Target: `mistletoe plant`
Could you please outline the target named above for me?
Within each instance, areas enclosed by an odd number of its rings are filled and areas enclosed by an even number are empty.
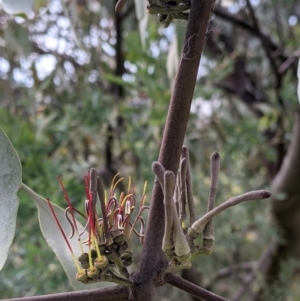
[[[218,206],[214,207],[220,163],[220,156],[215,152],[211,158],[211,180],[207,211],[201,218],[197,220],[192,190],[188,151],[183,144],[198,70],[208,24],[212,13],[214,0],[193,0],[189,2],[172,1],[167,3],[174,8],[182,7],[190,8],[184,45],[168,113],[158,161],[153,163],[152,168],[156,176],[149,208],[145,205],[145,187],[139,203],[130,179],[127,191],[117,195],[116,188],[119,181],[116,176],[107,194],[95,169],[89,170],[84,178],[86,199],[85,204],[85,212],[78,211],[73,205],[59,177],[59,180],[68,207],[64,210],[38,195],[21,182],[21,166],[17,155],[5,134],[0,130],[0,186],[1,190],[0,199],[1,225],[4,232],[0,239],[0,267],[4,265],[14,234],[14,228],[18,204],[17,191],[21,188],[32,198],[38,208],[41,228],[48,243],[61,261],[72,284],[79,289],[87,289],[82,291],[25,298],[18,298],[10,300],[72,300],[77,301],[106,300],[154,301],[156,288],[166,283],[173,285],[203,300],[212,301],[228,300],[195,285],[177,276],[173,272],[192,267],[191,259],[199,254],[212,254],[214,243],[214,233],[212,219],[226,209],[244,201],[270,198],[270,193],[264,190],[252,191],[232,198]],[[134,234],[138,235],[143,246],[137,269],[130,274],[126,268],[132,263],[133,250],[131,239]],[[180,10],[171,10],[167,13],[161,10],[154,12],[168,17],[160,17],[165,21],[178,17]],[[92,290],[101,281],[109,281],[119,284],[114,287]],[[149,209],[146,228],[144,219],[141,214],[145,209]],[[202,233],[202,243],[198,246],[195,240]],[[85,220],[85,226],[78,223],[77,216]],[[137,206],[139,210],[134,218],[130,217]],[[151,2],[149,8],[151,13],[155,4]],[[165,8],[164,0],[158,5]],[[68,238],[66,232],[71,229],[71,234]],[[118,10],[122,5],[123,1],[119,5]]]

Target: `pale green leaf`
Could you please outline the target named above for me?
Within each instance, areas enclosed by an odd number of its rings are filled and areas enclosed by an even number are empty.
[[[36,14],[42,12],[39,10],[43,7],[46,7],[50,1],[44,0],[0,0],[0,7],[2,6],[3,10],[7,13],[13,15],[18,16],[22,18],[27,19],[30,13],[34,13]]]
[[[175,35],[169,47],[168,55],[167,56],[167,73],[168,77],[172,83],[175,78],[177,71],[179,63],[179,58],[178,49],[177,42],[178,44],[177,36]]]
[[[181,54],[182,49],[184,42],[186,30],[186,23],[182,23],[184,22],[181,20],[176,20],[174,21],[176,28],[177,46],[178,52],[178,56],[182,55]]]
[[[104,283],[84,284],[76,280],[76,276],[77,270],[71,254],[60,230],[54,219],[46,199],[37,194],[24,184],[22,184],[22,190],[30,196],[38,209],[38,214],[41,230],[48,244],[52,249],[61,263],[73,287],[77,290],[81,290],[94,288],[98,288],[110,285],[112,284]],[[65,217],[64,210],[60,207],[52,203],[53,208],[61,226],[62,227],[68,238],[71,230],[70,225]],[[76,258],[81,254],[80,245],[75,234],[69,241]],[[77,221],[77,225],[80,232],[83,230],[83,226]],[[84,236],[83,240],[88,237]],[[87,252],[87,249],[83,250]]]
[[[14,237],[16,224],[16,219],[19,202],[17,195],[18,190],[21,186],[21,164],[18,156],[10,141],[1,128],[0,129],[0,227],[1,231],[0,240],[0,271],[2,268],[7,258],[10,246]]]
[[[2,6],[4,11],[9,14],[17,14],[24,13],[27,15],[32,11],[34,2],[33,0],[2,0]]]
[[[146,1],[142,0],[134,0],[135,4],[135,6],[136,16],[139,23],[139,29],[141,41],[143,49],[145,49],[146,30],[148,21],[147,5]]]
[[[167,57],[167,73],[168,77],[172,83],[173,85],[173,82],[177,73],[181,53],[185,35],[186,26],[183,25],[182,22],[176,21],[174,23],[176,31],[172,41],[170,44]]]
[[[19,26],[12,28],[8,27],[4,32],[4,37],[7,49],[12,49],[14,52],[20,56],[29,56],[32,51],[32,45],[30,40],[29,39],[28,32],[25,28],[21,26]]]

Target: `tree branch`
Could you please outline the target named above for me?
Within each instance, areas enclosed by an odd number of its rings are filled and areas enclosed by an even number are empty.
[[[206,33],[212,10],[215,0],[192,0],[184,45],[172,95],[165,128],[159,157],[159,161],[166,170],[170,170],[176,175],[180,157],[188,120],[198,70]],[[152,300],[155,292],[155,284],[150,279],[158,275],[159,270],[167,264],[166,258],[161,249],[164,229],[164,217],[163,194],[159,183],[156,179],[154,185],[144,244],[140,261],[136,272],[132,277],[132,282],[138,286],[134,291],[135,300]]]
[[[270,50],[268,43],[265,38],[260,29],[260,26],[255,14],[254,10],[250,2],[250,0],[246,0],[246,4],[252,20],[253,26],[257,34],[260,39],[266,55],[268,59],[276,79],[276,90],[280,88],[281,84],[281,75],[278,71],[278,67],[274,58]],[[281,98],[278,98],[281,106],[283,105]]]
[[[272,188],[276,193],[272,196],[276,199],[280,200],[280,194],[286,194],[285,202],[277,202],[274,206],[275,212],[280,211],[286,207],[286,203],[287,199],[293,195],[300,193],[299,185],[300,169],[300,110],[298,110],[296,116],[293,132],[290,145],[281,168],[274,179],[272,184]]]
[[[247,273],[248,273],[254,270],[257,266],[257,261],[252,261],[250,262],[244,262],[240,264],[232,265],[222,268],[217,272],[213,275],[212,280],[210,283],[214,283],[214,284],[219,280],[228,277],[232,276],[231,275],[241,271]]]
[[[256,36],[259,36],[259,34],[255,28],[247,22],[244,20],[236,16],[229,13],[223,9],[219,7],[217,7],[214,12],[215,12],[216,16],[233,23],[234,24],[246,30],[252,34]],[[282,48],[280,46],[276,44],[273,40],[271,40],[269,36],[261,32],[261,35],[268,47],[272,52],[278,51]],[[279,57],[281,61],[285,61],[287,58],[284,54],[282,50],[278,53],[278,57]]]
[[[25,297],[9,299],[3,299],[0,301],[70,301],[74,300],[79,301],[100,301],[98,300],[105,301],[115,301],[128,300],[130,293],[130,288],[126,287],[114,286],[116,287],[111,287],[103,289],[88,290],[72,292],[53,294],[49,295],[37,296]]]
[[[229,301],[228,299],[224,298],[204,289],[196,285],[173,274],[167,273],[162,277],[164,282],[166,282],[184,291],[185,291],[194,296],[205,301]]]
[[[281,228],[281,235],[284,240],[274,241],[270,246],[271,255],[266,251],[259,261],[263,264],[262,268],[258,263],[258,268],[265,277],[268,286],[274,285],[278,279],[282,264],[287,258],[295,258],[299,259],[300,241],[300,225],[299,221],[300,205],[300,187],[299,185],[300,171],[300,112],[299,109],[296,114],[296,118],[290,144],[286,155],[279,171],[273,181],[271,187],[273,203],[272,206],[272,213],[276,222],[277,226]],[[234,301],[240,300],[252,284],[255,279],[255,272],[248,275],[245,285],[231,298]],[[261,296],[265,287],[260,287],[253,300],[262,300]]]

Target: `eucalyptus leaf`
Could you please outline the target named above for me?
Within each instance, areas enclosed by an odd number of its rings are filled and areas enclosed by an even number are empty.
[[[179,57],[180,57],[182,50],[184,42],[185,34],[186,30],[186,26],[182,23],[183,22],[178,20],[174,22],[176,27],[177,46],[177,52]]]
[[[15,14],[24,13],[27,15],[31,12],[33,8],[34,2],[33,0],[21,0],[23,1],[17,0],[2,0],[2,6],[4,11],[9,14]]]
[[[2,5],[2,7],[5,12],[12,15],[22,17],[20,18],[26,19],[28,18],[30,14],[34,13],[35,14],[40,14],[41,12],[40,8],[44,7],[48,7],[46,6],[51,2],[47,0],[4,0],[0,1],[0,9]]]
[[[174,80],[176,75],[179,63],[178,45],[178,40],[176,35],[175,35],[169,47],[169,49],[167,57],[167,74],[171,82],[173,83]]]
[[[145,51],[145,41],[146,37],[145,35],[147,31],[146,30],[148,22],[148,18],[147,7],[146,1],[134,0],[135,6],[136,16],[139,23],[139,29],[142,46]]]
[[[21,186],[21,164],[18,156],[10,141],[1,128],[0,129],[0,217],[0,227],[1,231],[0,240],[0,270],[2,269],[7,258],[10,246],[14,237],[16,225],[16,219],[19,202],[17,195],[18,190]]]
[[[7,29],[4,33],[4,37],[6,45],[6,47],[8,47],[13,50],[16,54],[20,56],[24,55],[25,56],[29,56],[32,50],[32,45],[27,33],[27,30],[21,26],[15,26],[17,27],[12,27]]]
[[[36,193],[23,183],[21,189],[33,200],[38,210],[38,216],[41,230],[48,244],[52,249],[61,263],[67,275],[72,286],[77,290],[82,290],[95,288],[99,288],[110,285],[112,283],[104,283],[84,284],[76,280],[77,269],[72,257],[70,250],[69,250],[62,234],[50,210],[47,200]],[[52,203],[52,206],[59,222],[67,237],[72,228],[65,217],[64,209]],[[73,237],[68,239],[69,242],[76,258],[81,254],[80,245],[75,234]],[[76,220],[79,232],[83,231],[83,226]],[[83,240],[87,237],[85,236]]]
[[[174,23],[175,29],[175,33],[172,41],[170,44],[167,57],[167,71],[168,77],[172,83],[173,85],[173,82],[177,73],[178,68],[182,49],[184,40],[186,26],[182,26],[182,22],[176,21]]]

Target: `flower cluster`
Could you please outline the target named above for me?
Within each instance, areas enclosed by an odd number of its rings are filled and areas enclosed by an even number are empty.
[[[123,179],[116,175],[113,180],[108,195],[104,189],[101,180],[98,176],[95,169],[91,169],[84,177],[86,198],[85,205],[85,214],[74,208],[62,183],[61,178],[58,179],[64,194],[64,197],[68,204],[68,206],[65,211],[65,216],[70,224],[72,232],[70,239],[76,234],[81,250],[81,255],[76,259],[67,238],[56,217],[50,202],[49,205],[65,240],[71,252],[78,271],[76,275],[77,280],[84,283],[91,283],[101,281],[109,281],[124,285],[129,283],[129,275],[127,268],[132,262],[132,255],[131,238],[134,233],[139,237],[142,244],[143,242],[145,222],[141,215],[143,211],[148,208],[145,204],[145,197],[146,183],[145,183],[142,196],[136,217],[132,221],[131,217],[136,206],[135,189],[131,182],[131,178],[129,177],[127,193],[121,192],[117,198],[116,190],[117,186]],[[80,232],[78,228],[78,223],[75,218],[75,213],[81,216],[87,221],[84,229]],[[102,217],[98,216],[96,205],[99,199]],[[88,233],[88,238],[82,241],[83,233]],[[140,223],[140,232],[135,229],[136,223]],[[87,245],[88,251],[84,252],[84,245]]]
[[[212,154],[210,161],[211,178],[207,206],[207,213],[197,220],[196,216],[196,212],[192,190],[190,170],[189,155],[187,148],[183,145],[178,171],[176,175],[170,170],[166,170],[160,162],[153,162],[152,169],[156,176],[160,185],[164,195],[165,227],[162,245],[162,249],[169,261],[169,265],[165,272],[174,272],[191,267],[191,259],[199,255],[209,255],[213,252],[215,236],[212,221],[214,217],[231,207],[246,201],[268,199],[271,195],[270,191],[260,190],[252,191],[233,197],[226,201],[215,207],[215,201],[218,183],[218,179],[220,167],[220,155],[216,152]],[[202,242],[200,245],[195,241],[202,233]],[[188,211],[189,218],[188,223],[186,221]]]

